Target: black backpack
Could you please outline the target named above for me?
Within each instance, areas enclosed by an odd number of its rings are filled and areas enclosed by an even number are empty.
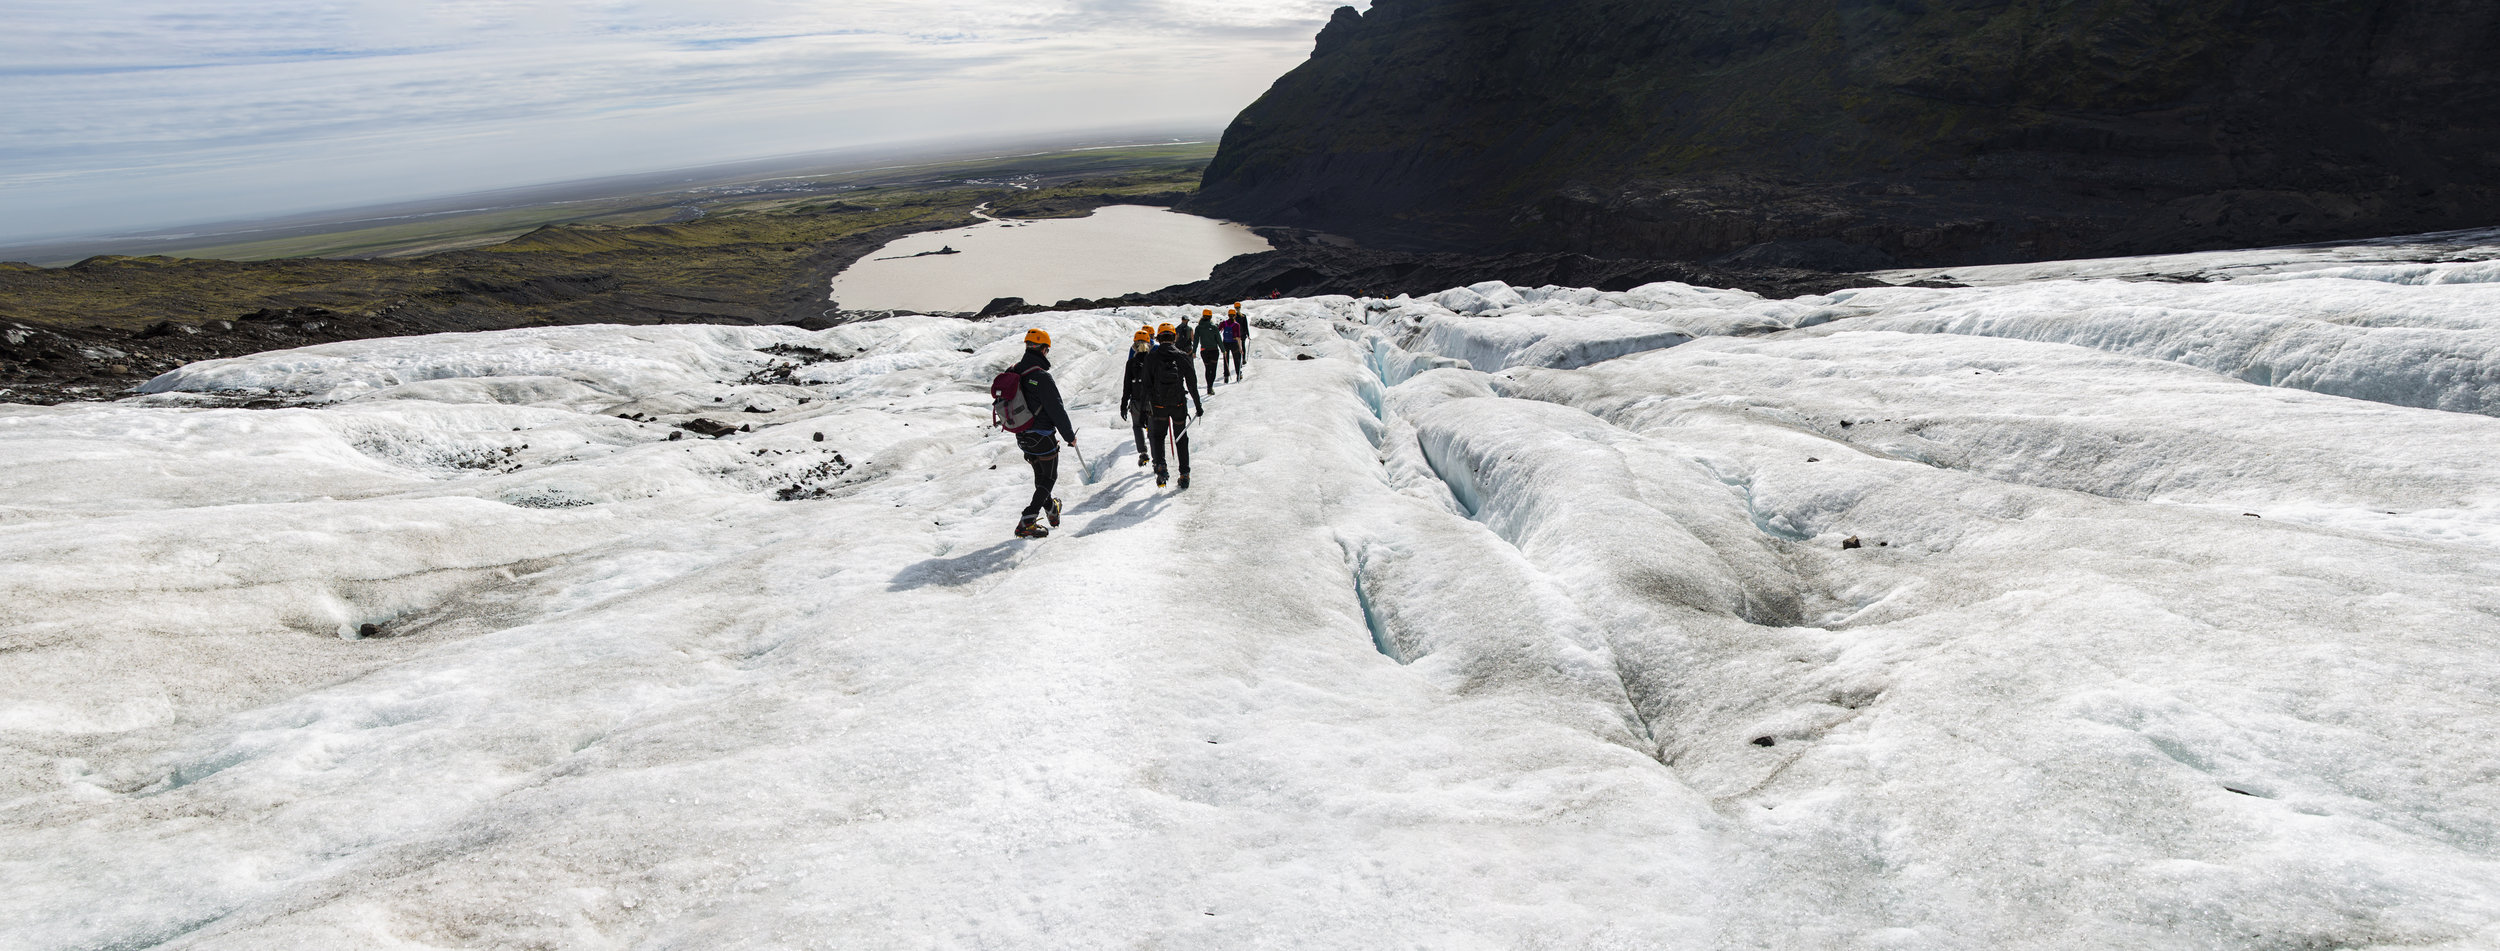
[[[1147,396],[1157,408],[1185,409],[1189,384],[1192,378],[1188,358],[1175,348],[1163,347],[1149,353],[1147,360]]]

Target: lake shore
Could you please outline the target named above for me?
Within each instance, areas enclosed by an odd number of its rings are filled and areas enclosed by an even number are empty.
[[[46,404],[120,399],[161,372],[199,361],[360,339],[557,325],[705,323],[823,327],[883,318],[905,308],[837,308],[827,294],[833,278],[902,238],[961,229],[989,204],[1016,222],[1086,217],[1109,205],[1171,206],[1186,196],[1185,181],[1108,179],[1037,190],[918,193],[875,206],[834,203],[810,211],[714,218],[667,225],[547,228],[502,246],[392,261],[310,259],[246,262],[152,258],[97,258],[61,269],[0,265],[0,403]],[[1428,255],[1353,247],[1323,234],[1261,227],[1275,250],[1226,258],[1205,279],[1107,298],[1034,303],[1010,297],[965,309],[912,308],[916,312],[981,318],[1113,306],[1221,303],[1269,296],[1429,294],[1483,280],[1621,288],[1668,280],[1787,297],[1883,283],[1869,276],[1783,268],[1740,268],[1685,262],[1601,259],[1569,254]]]
[[[392,260],[294,259],[252,262],[195,259],[98,257],[59,269],[0,264],[0,403],[44,404],[121,398],[160,373],[190,362],[351,340],[554,325],[703,323],[824,326],[877,316],[833,310],[823,291],[831,279],[877,249],[912,234],[961,228],[977,207],[992,203],[1023,219],[1081,216],[1109,203],[1167,205],[1184,198],[1197,170],[1186,164],[1036,188],[902,189],[780,210],[664,225],[549,227],[495,247]]]

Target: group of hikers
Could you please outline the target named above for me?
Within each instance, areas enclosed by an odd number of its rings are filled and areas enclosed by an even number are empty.
[[[1119,415],[1131,423],[1140,467],[1152,465],[1157,487],[1168,486],[1177,467],[1177,491],[1190,487],[1188,420],[1204,414],[1200,368],[1203,364],[1204,390],[1211,392],[1219,380],[1229,382],[1241,380],[1251,326],[1237,303],[1219,323],[1213,308],[1206,308],[1194,326],[1187,321],[1141,327],[1134,335],[1123,373]],[[1020,538],[1045,538],[1061,521],[1061,501],[1051,495],[1057,479],[1059,436],[1073,448],[1078,438],[1049,369],[1050,334],[1037,327],[1026,332],[1023,358],[992,382],[994,421],[1011,432],[1034,473],[1035,489],[1014,532]]]

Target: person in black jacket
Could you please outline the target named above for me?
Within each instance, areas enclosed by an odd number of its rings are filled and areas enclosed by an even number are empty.
[[[1189,484],[1188,440],[1187,433],[1191,404],[1195,404],[1196,414],[1203,417],[1203,407],[1195,380],[1195,361],[1178,349],[1175,329],[1166,324],[1158,329],[1156,344],[1146,357],[1149,398],[1153,415],[1150,425],[1156,482],[1159,487],[1167,483],[1169,473],[1165,456],[1165,437],[1170,433],[1179,472],[1178,489],[1186,489]]]
[[[1046,515],[1051,526],[1061,524],[1061,503],[1050,494],[1057,479],[1058,443],[1053,437],[1054,430],[1065,437],[1069,446],[1077,445],[1077,435],[1049,370],[1050,337],[1044,330],[1032,329],[1025,335],[1026,349],[1023,358],[1010,370],[1018,374],[1023,398],[1043,425],[1016,434],[1016,442],[1034,471],[1035,491],[1015,531],[1016,537],[1046,538],[1050,531],[1037,523],[1039,518]]]
[[[1151,404],[1147,397],[1146,354],[1151,350],[1153,331],[1152,327],[1141,327],[1134,335],[1133,348],[1125,364],[1119,414],[1132,423],[1134,439],[1138,454],[1137,466],[1142,467],[1149,465],[1149,456],[1147,428],[1151,414]]]
[[[1190,363],[1190,372],[1194,378],[1196,373],[1197,351],[1197,337],[1192,331],[1192,324],[1184,314],[1178,322],[1176,348]],[[1206,311],[1211,314],[1211,309]]]

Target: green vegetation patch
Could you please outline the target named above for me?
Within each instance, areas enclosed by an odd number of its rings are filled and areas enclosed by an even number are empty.
[[[527,217],[497,219],[491,227],[524,230],[491,246],[393,258],[286,257],[253,261],[160,257],[98,257],[59,269],[0,264],[0,317],[38,326],[136,331],[163,321],[185,324],[234,319],[266,310],[312,309],[437,329],[481,329],[563,323],[705,321],[782,322],[821,314],[827,280],[859,257],[905,233],[961,226],[985,203],[1005,217],[1080,216],[1108,203],[1173,203],[1196,189],[1211,143],[1082,151],[865,173],[830,182],[773,182],[781,193],[744,195],[707,204],[699,216],[663,222],[582,221],[523,225]],[[335,244],[366,240],[347,233],[288,241]],[[438,226],[431,240],[457,240]]]

